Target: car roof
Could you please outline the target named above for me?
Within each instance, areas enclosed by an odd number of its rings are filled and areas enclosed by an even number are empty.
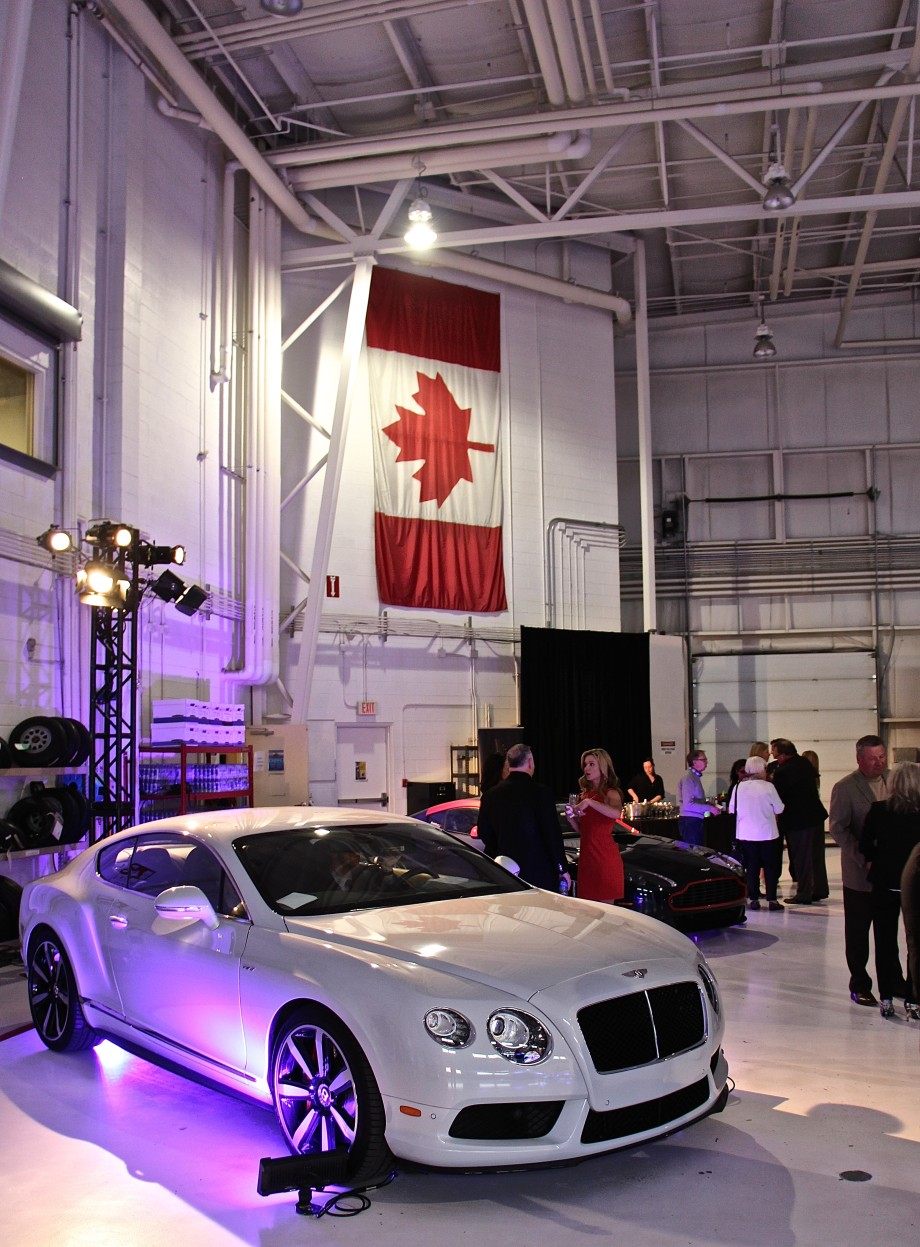
[[[384,811],[347,809],[339,807],[297,806],[277,806],[252,808],[199,811],[148,822],[128,828],[107,839],[107,843],[134,836],[162,831],[191,835],[226,843],[245,835],[303,827],[330,827],[345,828],[362,826],[403,824],[417,833],[419,821]]]
[[[465,797],[437,804],[422,809],[417,813],[432,814],[457,809],[473,809],[478,810],[481,800],[477,797]]]

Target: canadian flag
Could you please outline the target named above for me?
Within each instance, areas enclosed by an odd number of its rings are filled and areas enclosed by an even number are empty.
[[[499,450],[500,305],[499,296],[378,266],[373,272],[366,323],[371,410],[374,439],[376,572],[380,601],[392,605],[481,612],[506,610],[501,527],[502,504]]]

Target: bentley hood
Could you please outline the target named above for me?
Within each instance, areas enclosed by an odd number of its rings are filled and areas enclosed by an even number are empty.
[[[290,918],[285,921],[289,930],[381,959],[387,957],[416,962],[433,970],[449,973],[527,998],[551,986],[598,971],[667,962],[672,974],[675,961],[692,964],[696,957],[695,947],[686,937],[654,920],[606,905],[555,896],[536,889],[528,892],[433,902],[314,918]]]

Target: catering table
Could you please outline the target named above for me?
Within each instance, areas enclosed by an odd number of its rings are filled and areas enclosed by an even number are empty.
[[[657,835],[675,840],[679,839],[678,808],[675,804],[660,802],[656,803],[627,803],[623,812],[623,821],[644,834]],[[706,815],[703,821],[703,845],[720,852],[731,852],[735,837],[735,816],[728,814]]]

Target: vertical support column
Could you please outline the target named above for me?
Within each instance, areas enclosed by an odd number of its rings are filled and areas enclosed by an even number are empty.
[[[650,393],[646,265],[644,242],[640,238],[635,245],[634,260],[636,299],[636,336],[637,392],[640,492],[640,518],[643,584],[643,630],[649,633],[657,629],[653,497],[651,463]]]
[[[294,722],[306,722],[323,602],[323,590],[327,570],[346,439],[363,339],[370,284],[374,261],[367,257],[356,260],[333,410],[330,417],[323,421],[332,430],[325,472],[311,567],[309,592],[305,609],[300,658],[296,668],[292,691],[293,702],[292,715]]]

